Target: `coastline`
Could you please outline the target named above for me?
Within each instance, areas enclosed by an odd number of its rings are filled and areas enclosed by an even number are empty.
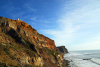
[[[63,67],[72,67],[70,66],[69,65],[70,61],[69,60],[65,60],[65,58],[62,63],[63,63],[62,66]]]
[[[58,46],[57,48],[59,51],[60,52],[63,54],[64,61],[63,59],[62,63],[62,67],[72,67],[70,66],[69,65],[70,61],[65,59],[64,56],[65,54],[69,53],[67,49],[66,50],[65,46]]]
[[[64,60],[62,61],[63,64],[62,64],[62,67],[71,67],[71,66],[69,66],[70,61],[69,60],[67,60],[64,58]],[[67,54],[67,53],[63,53],[63,58],[65,54]],[[69,53],[69,52],[68,52]]]
[[[99,58],[100,54],[100,50],[85,50],[83,51],[74,51],[67,54],[64,54],[64,56],[65,60],[69,60],[69,67],[100,67],[100,56]]]

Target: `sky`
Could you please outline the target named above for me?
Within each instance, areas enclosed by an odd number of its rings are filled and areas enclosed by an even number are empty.
[[[39,32],[39,33],[44,35],[49,38],[54,40],[56,46],[65,46],[69,51],[80,50],[91,50],[100,49],[100,0],[0,0],[0,16],[1,16],[12,19],[16,20],[18,18],[23,21],[24,21],[30,25]]]

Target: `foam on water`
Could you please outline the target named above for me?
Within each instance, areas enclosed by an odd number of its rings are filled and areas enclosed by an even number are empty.
[[[71,52],[67,54],[64,55],[64,57],[65,59],[70,61],[70,66],[73,67],[100,67],[100,49],[99,52],[95,51],[85,51],[81,52],[83,51],[79,52]]]
[[[83,53],[86,55],[90,55],[90,53]]]
[[[76,60],[72,62],[74,63],[73,64],[77,67],[100,67],[100,65],[98,65],[87,60]],[[72,64],[71,66],[73,67]]]
[[[99,65],[100,65],[100,59],[96,58],[92,58],[91,61]]]

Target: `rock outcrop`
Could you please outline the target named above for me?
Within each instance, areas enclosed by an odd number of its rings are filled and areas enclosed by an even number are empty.
[[[25,22],[20,20],[14,20],[2,17],[0,17],[0,63],[5,64],[7,65],[5,66],[17,66],[22,67],[20,66],[25,67],[35,66],[48,67],[61,67],[62,65],[62,60],[64,60],[63,55],[64,54],[61,54],[58,50],[55,45],[54,40],[51,39],[41,34],[40,34],[33,28]]]
[[[66,46],[60,46],[56,48],[60,51],[60,52],[64,54],[69,52],[68,51],[65,47]]]

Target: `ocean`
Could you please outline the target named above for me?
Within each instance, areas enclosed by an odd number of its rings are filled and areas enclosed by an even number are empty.
[[[72,51],[64,55],[65,60],[69,60],[70,61],[69,66],[74,67],[100,67],[100,50],[85,50],[81,51]]]

